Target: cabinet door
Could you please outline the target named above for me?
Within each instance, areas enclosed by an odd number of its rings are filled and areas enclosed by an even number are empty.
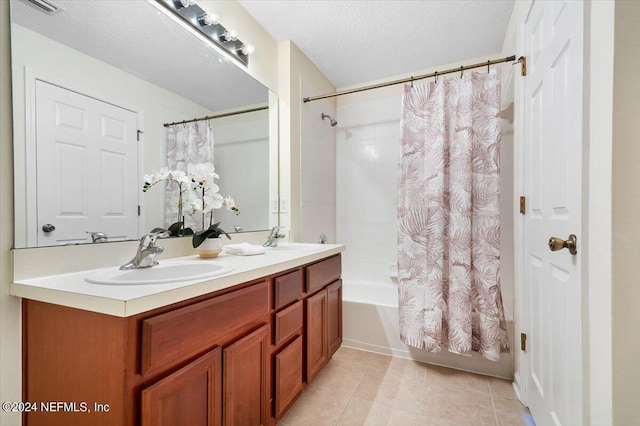
[[[268,387],[269,379],[268,366],[270,326],[267,324],[254,332],[223,349],[224,379],[224,422],[225,426],[238,425],[243,426],[266,425],[268,420]]]
[[[302,336],[299,336],[275,356],[275,417],[279,418],[301,392],[303,383],[302,375],[303,353],[303,341]]]
[[[342,341],[342,281],[338,280],[327,287],[328,295],[328,324],[329,358],[333,355],[341,345]]]
[[[306,306],[307,310],[306,315],[307,322],[306,335],[307,356],[306,377],[307,383],[310,383],[316,375],[329,359],[328,350],[328,327],[327,290],[323,289],[313,296],[306,299]]]
[[[184,424],[208,426],[221,425],[221,349],[217,348],[160,381],[144,389],[141,394],[141,425],[146,426],[164,425],[169,426]]]

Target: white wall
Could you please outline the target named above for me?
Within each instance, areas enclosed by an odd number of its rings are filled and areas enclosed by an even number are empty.
[[[299,242],[317,242],[320,235],[325,234],[330,244],[336,242],[336,127],[332,127],[328,119],[322,120],[321,116],[322,112],[336,118],[336,110],[333,100],[320,100],[302,104],[301,120],[301,150],[300,154],[301,170],[300,179],[301,189],[300,210],[301,208]],[[325,93],[326,87],[320,87],[305,75],[301,81],[302,91],[306,96]]]
[[[21,401],[21,384],[22,380],[21,369],[21,317],[20,300],[9,295],[9,283],[12,278],[12,258],[10,250],[13,244],[13,206],[12,127],[10,50],[10,25],[9,2],[0,2],[0,401]],[[19,413],[8,413],[0,410],[0,425],[21,425],[21,417]]]
[[[401,85],[343,96],[338,99],[336,159],[337,177],[337,241],[346,244],[349,249],[343,253],[343,277],[347,279],[395,282],[390,276],[390,270],[395,268],[397,251],[397,174],[400,146]],[[513,131],[511,121],[503,120],[503,132],[501,156],[501,179],[503,183],[500,205],[503,222],[501,228],[502,286],[504,305],[509,314],[513,312],[513,149]],[[513,100],[513,92],[508,89],[503,91],[505,108],[509,110]],[[497,58],[500,54],[466,60],[464,64],[479,62]],[[440,70],[458,67],[463,63],[441,65]],[[513,66],[501,65],[505,75],[511,74]],[[415,71],[413,75],[430,73],[438,70],[434,69]],[[389,79],[409,77],[404,75]]]
[[[640,2],[617,1],[615,5],[615,46],[613,92],[613,207],[612,218],[613,232],[612,331],[613,424],[620,425],[639,424],[638,412],[640,373],[640,285],[638,278],[638,263],[640,259],[640,188],[637,183],[640,160],[640,139],[638,131],[638,119],[640,115],[640,82],[637,77],[640,63]]]
[[[280,216],[281,225],[290,229],[290,240],[297,241],[315,242],[321,232],[326,234],[332,243],[335,227],[332,211],[335,207],[335,186],[333,182],[335,174],[335,157],[332,153],[335,145],[335,132],[320,126],[319,118],[321,111],[334,115],[333,101],[321,101],[303,104],[303,97],[334,92],[335,88],[308,58],[290,40],[279,44],[280,81],[279,85],[280,107],[280,196],[284,209]],[[324,125],[330,127],[326,120]]]

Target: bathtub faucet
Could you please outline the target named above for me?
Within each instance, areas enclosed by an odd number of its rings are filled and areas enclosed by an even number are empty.
[[[280,227],[278,226],[274,226],[271,230],[267,240],[263,245],[265,247],[276,247],[278,243],[278,239],[283,238],[286,236],[284,234],[280,234]]]

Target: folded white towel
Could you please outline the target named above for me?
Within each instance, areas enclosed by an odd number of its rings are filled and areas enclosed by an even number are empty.
[[[242,243],[238,244],[232,244],[223,246],[223,251],[230,254],[247,256],[248,255],[253,255],[264,254],[266,251],[264,247],[250,244],[248,243]]]

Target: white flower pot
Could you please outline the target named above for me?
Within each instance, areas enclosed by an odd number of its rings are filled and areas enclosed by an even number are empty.
[[[222,238],[218,237],[219,238],[208,238],[199,246],[195,249],[200,258],[213,258],[217,257],[222,250],[223,244]]]

